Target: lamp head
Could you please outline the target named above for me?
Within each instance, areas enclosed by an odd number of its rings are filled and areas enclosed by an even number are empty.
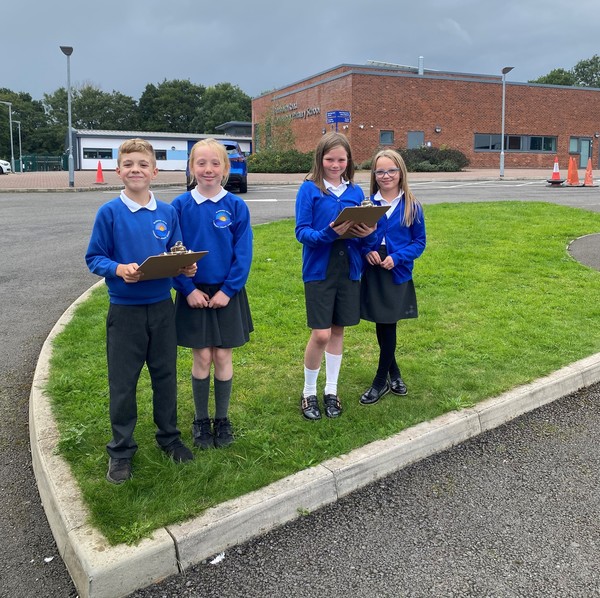
[[[505,75],[507,74],[515,68],[511,66],[512,67],[504,67],[501,72],[502,72],[503,75]]]
[[[64,55],[69,56],[73,53],[73,47],[67,46],[60,46],[60,49]]]

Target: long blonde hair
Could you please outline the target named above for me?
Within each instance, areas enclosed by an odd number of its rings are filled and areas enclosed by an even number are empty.
[[[402,223],[406,226],[411,226],[418,216],[421,209],[421,205],[410,189],[407,178],[407,167],[400,153],[392,149],[384,149],[377,152],[372,160],[370,186],[370,195],[376,194],[379,190],[379,186],[375,173],[377,162],[380,158],[385,157],[394,162],[399,169],[399,188],[404,194],[405,205]]]

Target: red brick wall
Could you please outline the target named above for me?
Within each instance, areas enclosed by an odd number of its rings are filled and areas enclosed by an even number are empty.
[[[500,77],[482,77],[477,80],[460,80],[456,75],[447,77],[421,76],[412,73],[398,76],[388,70],[345,65],[253,100],[253,123],[259,123],[277,106],[297,105],[297,109],[280,111],[279,116],[302,112],[310,108],[319,108],[319,114],[290,119],[297,149],[304,151],[314,149],[324,129],[329,130],[336,126],[326,124],[326,112],[334,110],[349,110],[353,119],[346,130],[340,122],[338,129],[348,135],[352,145],[355,161],[359,163],[371,157],[378,147],[380,130],[394,130],[394,147],[406,147],[408,131],[424,131],[426,141],[436,147],[445,146],[458,149],[467,155],[472,167],[498,167],[499,152],[474,152],[474,133],[501,134],[502,83]],[[600,90],[549,87],[506,82],[505,133],[511,135],[556,136],[559,161],[567,167],[570,136],[593,137],[600,129]],[[505,167],[546,167],[552,171],[554,154],[505,151]],[[592,157],[594,168],[598,168],[598,153],[594,144]],[[441,133],[434,133],[435,126],[441,127]]]

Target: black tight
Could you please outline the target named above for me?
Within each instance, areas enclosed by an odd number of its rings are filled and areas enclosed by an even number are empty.
[[[400,377],[400,371],[395,358],[395,353],[397,340],[396,323],[388,324],[376,323],[376,335],[380,350],[379,362],[377,372],[373,382],[373,387],[379,390],[385,386],[388,375],[393,379]]]

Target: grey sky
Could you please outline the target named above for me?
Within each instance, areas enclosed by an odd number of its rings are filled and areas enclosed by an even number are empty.
[[[571,69],[578,61],[600,53],[600,12],[596,1],[538,0],[348,0],[339,3],[328,0],[303,0],[292,2],[269,0],[225,0],[220,2],[200,0],[106,0],[95,2],[76,0],[31,0],[25,3],[6,2],[2,10],[0,42],[3,65],[0,74],[0,88],[29,93],[35,100],[66,85],[66,59],[59,49],[59,45],[72,45],[71,80],[74,86],[90,83],[107,92],[118,91],[138,100],[148,82],[157,84],[166,79],[188,79],[194,83],[210,85],[225,81],[235,84],[252,97],[344,63],[361,64],[373,60],[416,66],[421,55],[426,69],[498,75],[503,66],[515,66],[508,80],[527,81],[557,68]]]

